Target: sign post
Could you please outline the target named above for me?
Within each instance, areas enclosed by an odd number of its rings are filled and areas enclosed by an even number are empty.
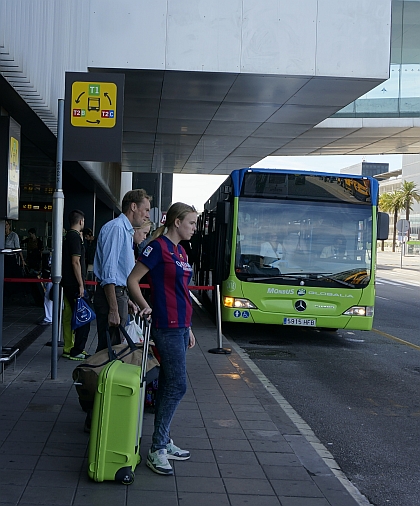
[[[401,245],[401,253],[400,264],[400,268],[402,268],[402,264],[403,250],[404,248],[404,256],[405,254],[405,245],[407,240],[407,236],[405,234],[409,231],[410,227],[410,221],[405,219],[401,219],[397,221],[396,227],[397,231],[401,234],[402,238]]]
[[[57,141],[56,168],[56,184],[55,191],[53,195],[53,224],[52,237],[53,245],[51,271],[51,277],[53,285],[53,315],[51,361],[51,379],[57,379],[58,342],[60,333],[59,325],[61,320],[60,287],[62,267],[62,251],[63,229],[64,196],[62,188],[63,138],[64,106],[64,99],[58,100],[58,118]]]

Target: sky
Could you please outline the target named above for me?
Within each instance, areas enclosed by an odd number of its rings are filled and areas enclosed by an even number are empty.
[[[305,170],[311,170],[327,172],[340,172],[340,170],[363,161],[370,162],[374,162],[389,163],[389,171],[400,169],[402,165],[402,155],[379,155],[375,156],[347,155],[342,155],[338,156],[306,156],[294,157],[290,156],[276,157],[267,157],[251,167],[258,168],[275,168]],[[206,201],[223,182],[229,176],[223,175],[174,174],[173,181],[173,202],[184,202],[194,206],[200,213],[203,209]]]

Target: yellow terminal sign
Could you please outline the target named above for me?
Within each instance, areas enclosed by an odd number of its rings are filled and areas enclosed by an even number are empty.
[[[106,82],[94,83],[77,81],[72,83],[71,106],[71,124],[76,127],[111,128],[115,126],[116,122],[117,88],[116,84]]]

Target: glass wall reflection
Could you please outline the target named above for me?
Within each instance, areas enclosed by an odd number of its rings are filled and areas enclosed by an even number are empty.
[[[390,78],[337,113],[332,117],[420,117],[420,0],[393,0],[392,5],[391,65],[390,70]]]

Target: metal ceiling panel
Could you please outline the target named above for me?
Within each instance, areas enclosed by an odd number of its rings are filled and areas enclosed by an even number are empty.
[[[336,128],[338,129],[329,128],[321,129],[317,128],[313,128],[308,130],[304,134],[305,138],[329,139],[338,139],[349,135],[358,130],[358,128]]]
[[[222,102],[228,92],[237,78],[237,74],[212,72],[174,72],[166,72],[162,81],[162,98],[174,100],[182,102],[186,100]]]
[[[252,137],[287,137],[293,139],[305,132],[310,128],[308,125],[301,125],[286,123],[271,123],[265,122],[257,129],[252,133]]]
[[[311,78],[289,76],[275,75],[274,76],[241,74],[236,79],[226,97],[226,101],[244,103],[248,102],[262,104],[276,104],[279,106],[283,105],[311,80]]]
[[[157,133],[165,133],[181,135],[202,134],[203,131],[205,131],[209,123],[209,120],[184,119],[175,117],[177,118],[159,118],[157,129]]]
[[[162,99],[160,104],[159,113],[159,118],[170,118],[204,120],[211,120],[217,111],[219,106],[219,102],[210,101],[188,100],[179,101]]]
[[[305,124],[307,125],[314,126],[327,117],[328,117],[338,111],[336,107],[309,106],[294,104],[292,105],[285,105],[281,108],[267,120],[270,124],[271,122],[280,123]]]
[[[214,120],[225,121],[230,121],[257,122],[261,123],[265,121],[279,109],[279,105],[252,103],[245,102],[241,103],[224,101],[220,106],[214,116]]]
[[[238,165],[249,166],[270,154],[308,154],[321,149],[327,144],[331,145],[330,149],[337,149],[334,145],[341,137],[357,132],[362,123],[345,125],[338,132],[330,128],[314,129],[314,127],[376,84],[373,80],[343,79],[323,77],[212,72],[137,70],[123,70],[126,75],[122,171],[145,172],[148,164],[149,172],[224,173]],[[346,140],[342,149],[355,149],[354,142]]]
[[[209,124],[205,131],[205,135],[231,135],[233,131],[237,135],[246,137],[250,135],[258,129],[261,124],[260,122],[256,122],[226,121],[217,120],[213,119]]]
[[[338,78],[314,77],[308,81],[308,83],[293,95],[288,104],[294,104],[320,106],[329,106],[341,108],[340,104],[342,103],[343,97],[353,92],[357,93],[357,96],[360,97],[377,85],[377,81]]]

